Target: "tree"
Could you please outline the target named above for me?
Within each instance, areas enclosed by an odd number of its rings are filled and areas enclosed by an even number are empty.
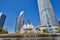
[[[39,27],[37,27],[36,30],[40,31]]]
[[[47,29],[43,29],[43,33],[48,33],[48,30]]]
[[[4,28],[0,27],[0,35],[2,33],[3,29]]]
[[[9,32],[1,27],[0,28],[0,34],[5,34]]]
[[[7,32],[8,34],[8,31],[4,29],[3,29],[2,33],[6,34]]]
[[[58,29],[58,33],[60,33],[60,26]]]

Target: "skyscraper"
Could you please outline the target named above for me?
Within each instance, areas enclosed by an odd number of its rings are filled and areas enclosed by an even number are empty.
[[[59,26],[59,24],[54,13],[54,11],[50,2],[50,0],[38,0],[38,6],[40,17],[41,25],[47,25],[47,27],[55,26]]]
[[[24,23],[24,18],[23,20],[24,15],[24,11],[20,12],[20,14],[16,21],[16,26],[15,31],[20,31],[24,24],[23,21]]]
[[[2,27],[3,28],[6,17],[1,11],[0,16],[0,27]]]
[[[59,23],[59,27],[60,25],[60,21],[58,21]]]

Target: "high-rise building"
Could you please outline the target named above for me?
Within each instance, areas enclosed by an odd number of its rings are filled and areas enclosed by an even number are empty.
[[[17,22],[18,18],[16,18],[15,30],[16,33],[18,30],[18,20]]]
[[[55,16],[54,11],[51,4],[50,0],[38,0],[38,10],[39,8],[40,19],[41,25],[44,25],[42,26],[46,25],[49,32],[51,33],[55,33],[56,32],[54,28],[53,27],[57,26],[58,28],[59,24],[57,20],[56,15]]]
[[[22,28],[24,24],[23,22],[24,22],[23,16],[24,18],[24,11],[20,12],[20,14],[16,21],[16,26],[15,30],[16,32],[21,30],[21,26]]]
[[[60,25],[60,21],[58,21],[59,23],[59,27]]]
[[[6,17],[1,11],[0,16],[0,27],[2,27],[3,28]]]
[[[41,26],[42,25],[47,25],[48,27],[55,26],[59,26],[59,24],[54,13],[54,11],[50,2],[50,0],[38,0],[38,6],[40,17]]]

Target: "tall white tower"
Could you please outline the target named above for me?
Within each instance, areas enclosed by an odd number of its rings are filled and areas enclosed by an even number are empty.
[[[40,17],[41,25],[47,25],[47,27],[55,26],[59,26],[58,22],[54,13],[54,11],[50,2],[50,0],[38,0],[38,6]]]
[[[20,12],[20,14],[18,18],[18,28],[20,31],[21,27],[23,27],[23,25],[24,17],[23,19],[24,15],[24,11]]]
[[[15,31],[17,31],[15,32],[20,31],[24,24],[23,21],[24,23],[24,11],[21,11],[19,16],[16,22],[16,26]]]

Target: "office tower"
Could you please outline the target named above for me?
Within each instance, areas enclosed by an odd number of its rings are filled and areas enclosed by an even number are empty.
[[[58,21],[59,23],[59,27],[60,25],[60,21]]]
[[[23,20],[24,15],[24,11],[23,11],[21,12],[20,13],[20,14],[18,18],[17,17],[16,26],[15,31],[18,32],[16,31],[20,31],[24,24],[23,21],[24,23],[24,18]]]
[[[17,22],[18,18],[16,18],[15,30],[16,33],[18,30],[18,20]]]
[[[47,27],[58,26],[59,26],[59,24],[54,13],[54,11],[50,2],[50,0],[38,0],[38,6],[40,17],[41,26],[42,25],[47,25]]]
[[[0,27],[4,28],[3,27],[5,22],[6,17],[1,11],[0,16]]]

